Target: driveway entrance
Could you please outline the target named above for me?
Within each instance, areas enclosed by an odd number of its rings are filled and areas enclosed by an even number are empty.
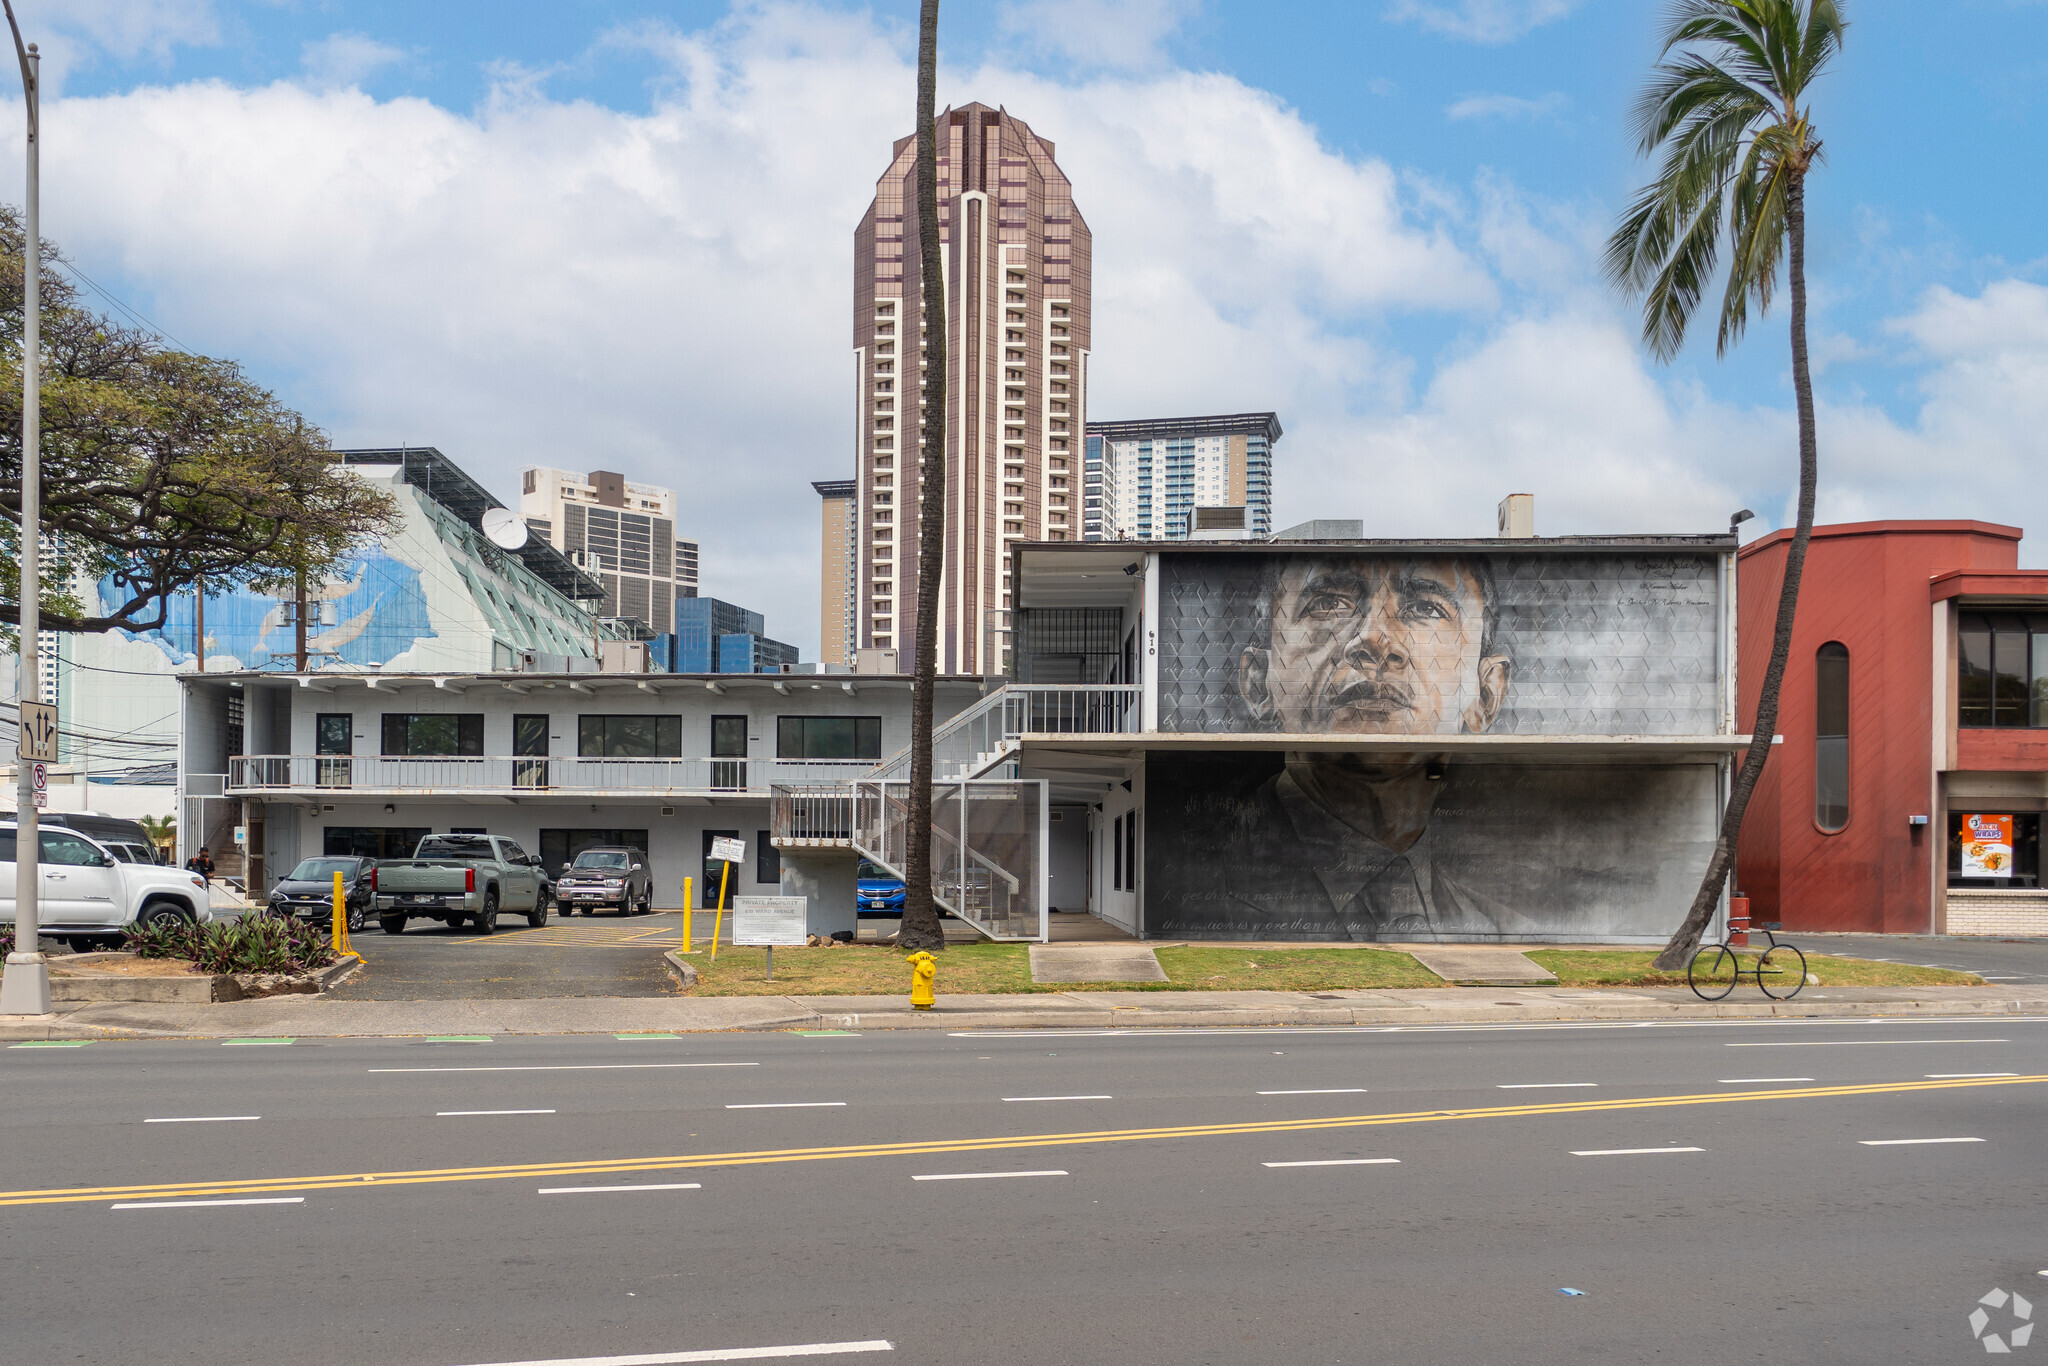
[[[339,1000],[390,1000],[517,999],[556,997],[654,997],[674,994],[673,980],[662,966],[661,953],[681,945],[681,914],[669,913],[649,916],[555,919],[542,928],[527,927],[521,917],[505,914],[493,936],[416,920],[395,937],[370,927],[352,940],[367,965],[329,994]],[[709,917],[698,917],[700,939],[710,930]]]

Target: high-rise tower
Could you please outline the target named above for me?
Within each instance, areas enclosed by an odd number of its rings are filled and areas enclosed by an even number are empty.
[[[941,673],[995,673],[1010,600],[1008,546],[1020,540],[1081,539],[1081,466],[1090,334],[1091,237],[1049,143],[1007,112],[975,103],[938,116],[938,205],[946,287],[947,421],[943,444],[946,472],[947,530],[938,640]],[[919,524],[922,273],[916,222],[916,139],[901,138],[856,231],[853,338],[857,389],[856,574],[858,646],[899,651],[905,672],[912,666]]]

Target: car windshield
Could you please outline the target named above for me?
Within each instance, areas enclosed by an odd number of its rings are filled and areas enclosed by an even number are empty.
[[[105,847],[119,861],[127,863],[147,864],[155,862],[146,851],[138,846],[122,843],[110,843]]]
[[[289,875],[289,880],[306,881],[319,881],[330,880],[337,873],[353,878],[356,872],[356,864],[353,859],[335,858],[309,858],[301,861]]]
[[[862,859],[858,864],[857,878],[867,880],[895,880],[893,875],[866,859]]]
[[[576,856],[573,867],[579,870],[616,870],[627,869],[630,865],[629,857],[626,852],[615,850],[586,850]]]

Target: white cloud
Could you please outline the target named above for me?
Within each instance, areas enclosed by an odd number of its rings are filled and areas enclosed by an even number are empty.
[[[1494,44],[1511,41],[1542,25],[1563,18],[1576,8],[1581,0],[1392,0],[1386,16],[1395,21],[1415,20],[1431,31],[1471,41]]]
[[[302,45],[302,64],[310,83],[321,88],[338,88],[358,85],[367,76],[385,67],[405,60],[408,55],[403,49],[379,42],[362,33],[338,32],[316,41],[310,41]]]
[[[22,0],[15,7],[25,40],[40,44],[45,96],[59,94],[70,71],[106,60],[167,62],[178,46],[213,46],[220,41],[219,19],[213,0]]]
[[[1453,120],[1468,120],[1492,118],[1525,118],[1550,117],[1562,112],[1568,105],[1567,97],[1561,92],[1551,92],[1534,99],[1496,93],[1465,96],[1446,107],[1446,116]]]
[[[1144,68],[1161,61],[1160,45],[1199,10],[1201,0],[1006,0],[999,12],[1000,30],[1040,50],[1056,53],[1086,68]]]

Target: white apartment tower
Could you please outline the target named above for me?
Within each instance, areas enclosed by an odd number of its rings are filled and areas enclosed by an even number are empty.
[[[603,584],[606,592],[603,616],[639,619],[661,634],[675,631],[674,600],[698,596],[698,543],[675,536],[677,496],[672,490],[627,481],[614,471],[594,471],[588,474],[536,467],[523,468],[520,511],[532,533],[550,543]]]
[[[1256,412],[1225,415],[1087,423],[1084,511],[1086,539],[1188,540],[1198,507],[1244,508],[1243,526],[1254,539],[1271,535],[1272,455],[1283,431],[1275,412]]]
[[[947,314],[942,321],[948,352],[947,429],[943,435],[948,526],[938,639],[940,673],[992,673],[1001,667],[998,644],[1010,604],[1010,546],[1019,541],[1081,539],[1081,462],[1090,336],[1091,237],[1049,143],[1007,112],[976,103],[938,116],[938,196]],[[855,521],[856,647],[898,651],[907,672],[914,648],[920,481],[922,277],[917,233],[915,138],[901,138],[856,231],[853,335],[857,405]]]

